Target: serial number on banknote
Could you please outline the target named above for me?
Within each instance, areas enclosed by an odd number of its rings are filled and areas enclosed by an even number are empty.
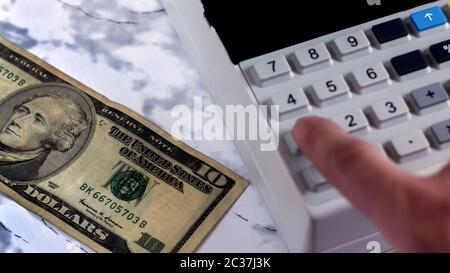
[[[24,86],[26,83],[26,81],[17,75],[8,68],[3,66],[0,66],[0,73],[1,77],[7,79],[7,80],[17,84],[19,86]]]
[[[105,194],[101,193],[100,191],[96,191],[94,187],[89,186],[89,185],[85,183],[81,185],[80,190],[84,193],[91,197],[97,202],[103,205],[111,211],[118,215],[119,215],[128,221],[140,227],[140,228],[144,228],[147,226],[148,222],[135,214],[131,211],[114,201],[114,199]]]

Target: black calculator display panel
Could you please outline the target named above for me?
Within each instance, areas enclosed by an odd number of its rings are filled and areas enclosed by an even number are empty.
[[[237,64],[245,60],[331,33],[421,5],[436,1],[430,0],[339,0],[334,1],[274,0],[202,0],[205,10],[205,15],[210,24],[216,29],[233,62]]]

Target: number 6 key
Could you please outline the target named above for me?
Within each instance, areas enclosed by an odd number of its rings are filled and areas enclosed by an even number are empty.
[[[373,65],[365,67],[361,69],[356,70],[351,74],[350,78],[350,82],[355,91],[360,94],[364,94],[387,87],[391,84],[390,76],[382,63],[378,63]]]

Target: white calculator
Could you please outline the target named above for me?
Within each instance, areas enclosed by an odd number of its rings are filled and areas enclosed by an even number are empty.
[[[279,105],[280,120],[279,149],[272,152],[261,151],[259,142],[238,140],[236,144],[289,250],[293,252],[353,252],[388,251],[393,250],[370,221],[353,208],[322,176],[296,146],[290,132],[298,118],[310,115],[321,116],[333,120],[349,133],[370,142],[403,168],[418,175],[431,175],[448,163],[450,156],[450,31],[449,27],[450,5],[449,1],[384,0],[306,1],[167,0],[165,4],[175,28],[198,69],[207,88],[218,105]]]

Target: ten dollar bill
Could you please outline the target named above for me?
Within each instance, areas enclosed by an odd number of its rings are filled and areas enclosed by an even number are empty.
[[[173,138],[163,130],[124,106],[112,102],[36,57],[0,37],[0,191],[28,209],[38,214],[95,250],[101,252],[192,252],[244,190],[249,183],[218,163]]]

